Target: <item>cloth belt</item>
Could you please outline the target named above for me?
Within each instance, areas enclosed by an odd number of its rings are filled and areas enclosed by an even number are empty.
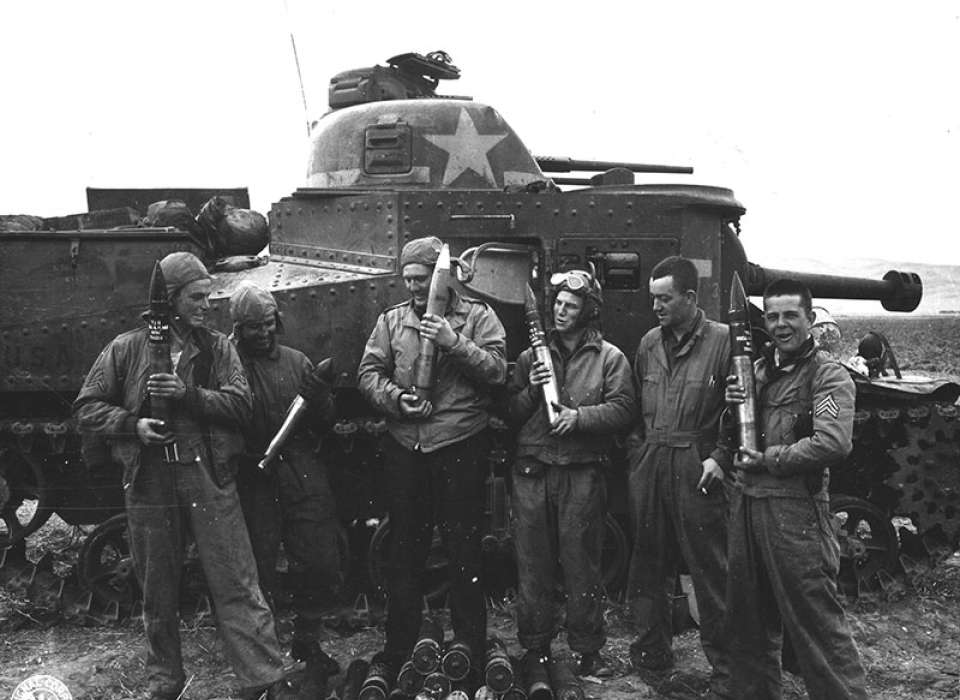
[[[710,431],[655,431],[648,434],[645,438],[645,444],[664,446],[674,448],[688,448],[695,445],[700,446],[707,446],[711,443],[716,444],[716,436]]]

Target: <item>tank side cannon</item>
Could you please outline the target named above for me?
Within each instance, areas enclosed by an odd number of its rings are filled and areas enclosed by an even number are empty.
[[[923,288],[921,279],[916,273],[893,270],[888,271],[881,280],[793,271],[768,268],[752,263],[747,263],[746,284],[748,295],[760,295],[768,284],[777,278],[791,278],[799,281],[809,288],[814,298],[879,300],[886,311],[907,312],[915,311],[921,300]]]

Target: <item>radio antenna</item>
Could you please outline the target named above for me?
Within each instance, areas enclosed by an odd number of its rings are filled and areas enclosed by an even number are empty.
[[[283,2],[288,25],[291,28],[289,32],[295,65],[305,114],[305,123],[308,138],[311,132],[309,111],[302,76],[301,68],[298,55],[295,38],[292,28],[287,0]]]

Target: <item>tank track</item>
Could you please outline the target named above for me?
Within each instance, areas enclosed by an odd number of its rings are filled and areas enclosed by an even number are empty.
[[[889,409],[882,420],[900,420],[904,427],[904,444],[891,449],[889,453],[898,468],[886,481],[900,494],[898,514],[910,517],[919,533],[928,533],[939,529],[951,547],[956,546],[960,537],[960,407],[952,404],[938,403],[931,405],[922,405],[903,409]],[[891,415],[899,410],[899,415]]]

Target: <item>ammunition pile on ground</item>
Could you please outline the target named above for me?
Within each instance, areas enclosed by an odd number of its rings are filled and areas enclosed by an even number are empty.
[[[377,654],[368,662],[363,659],[355,659],[349,664],[340,692],[333,691],[332,696],[345,700],[582,700],[584,696],[579,680],[565,663],[540,659],[530,653],[521,661],[510,657],[503,642],[497,638],[488,639],[485,663],[482,670],[473,668],[473,655],[470,646],[455,637],[445,643],[443,629],[433,620],[427,618],[423,623],[411,656],[398,669],[395,661],[382,652]]]

